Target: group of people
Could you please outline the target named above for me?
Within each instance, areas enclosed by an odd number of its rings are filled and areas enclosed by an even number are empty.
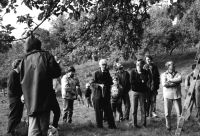
[[[133,92],[132,100],[133,100],[132,110],[133,114],[133,118],[132,125],[137,128],[140,127],[137,122],[138,103],[140,103],[141,113],[141,118],[142,126],[146,127],[146,117],[148,116],[153,117],[157,117],[156,110],[156,97],[158,93],[157,91],[159,88],[160,81],[160,77],[158,69],[156,65],[154,64],[151,56],[146,56],[146,63],[141,59],[137,60],[136,65],[136,69],[132,70],[130,74],[124,68],[122,64],[118,62],[114,64],[114,70],[115,72],[111,75],[108,69],[107,62],[106,58],[99,61],[99,65],[100,69],[94,73],[93,79],[91,82],[91,86],[93,89],[92,99],[95,111],[96,121],[98,128],[102,128],[104,118],[108,123],[108,127],[112,129],[116,128],[115,122],[116,118],[116,112],[118,112],[119,116],[118,120],[120,121],[129,120],[131,103],[130,100],[129,91],[132,90]],[[124,115],[122,109],[122,103],[124,103],[125,110]]]
[[[109,129],[116,129],[116,120],[121,121],[130,120],[130,110],[131,104],[130,100],[132,100],[132,116],[131,125],[136,128],[145,127],[147,126],[146,119],[148,117],[157,117],[156,110],[156,98],[161,81],[163,88],[164,107],[166,122],[166,126],[167,130],[171,130],[171,110],[174,103],[178,118],[178,122],[182,112],[181,93],[181,87],[182,77],[180,73],[176,71],[173,60],[166,63],[167,70],[160,76],[158,68],[153,62],[153,58],[150,56],[145,56],[145,61],[139,58],[136,62],[136,68],[130,72],[126,71],[121,63],[117,62],[114,66],[114,73],[110,75],[106,59],[101,59],[99,62],[99,69],[95,72],[91,81],[86,84],[85,97],[87,101],[87,106],[94,108],[96,120],[96,124],[98,128],[103,128],[103,122],[107,121]],[[28,128],[28,136],[47,136],[50,122],[50,111],[54,112],[53,126],[57,129],[61,111],[55,93],[57,91],[54,87],[53,80],[59,81],[60,78],[62,100],[63,98],[63,123],[72,123],[74,100],[82,100],[82,94],[79,81],[75,75],[76,71],[73,66],[67,67],[64,74],[61,78],[61,69],[59,65],[59,61],[52,55],[49,52],[41,50],[41,41],[34,37],[33,35],[26,39],[25,48],[26,55],[21,59],[15,60],[12,65],[13,68],[8,77],[8,93],[10,113],[8,120],[8,134],[15,135],[15,128],[22,118],[23,108],[25,103],[27,111],[29,127]],[[200,111],[199,92],[200,88],[196,87],[194,96],[196,105]],[[188,88],[193,79],[193,74],[191,73],[186,79],[186,88]],[[138,125],[138,115],[137,117],[139,103],[140,103],[141,115],[141,125],[143,126]],[[125,110],[123,113],[122,109],[122,104],[124,104]],[[118,112],[120,118],[116,119],[116,114]],[[199,123],[200,125],[200,113],[198,111]],[[130,91],[132,91],[132,96],[130,96]]]

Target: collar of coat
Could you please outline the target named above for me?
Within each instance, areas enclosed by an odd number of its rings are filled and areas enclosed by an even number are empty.
[[[25,57],[26,57],[37,52],[47,52],[43,50],[32,50],[32,51],[27,53],[26,55],[25,53]]]
[[[173,76],[173,77],[179,72],[175,71],[171,73],[167,70],[165,73],[165,74],[169,74]]]

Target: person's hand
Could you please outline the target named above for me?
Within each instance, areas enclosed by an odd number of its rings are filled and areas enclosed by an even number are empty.
[[[21,102],[24,103],[24,95],[22,95],[21,98]]]
[[[104,88],[104,84],[102,84],[98,85],[102,88]]]

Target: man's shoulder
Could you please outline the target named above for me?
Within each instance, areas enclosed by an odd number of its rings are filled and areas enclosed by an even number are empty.
[[[166,71],[162,73],[161,76],[162,77],[167,75],[168,74],[170,73],[167,71]]]

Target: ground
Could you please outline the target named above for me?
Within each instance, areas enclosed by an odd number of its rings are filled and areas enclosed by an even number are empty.
[[[114,130],[108,129],[106,122],[104,125],[104,129],[97,129],[95,125],[95,121],[94,112],[93,108],[88,108],[84,105],[80,104],[76,101],[74,106],[73,123],[71,124],[62,124],[62,117],[60,118],[59,127],[60,125],[59,135],[62,136],[170,136],[174,135],[176,127],[176,116],[173,108],[173,115],[172,120],[173,128],[171,132],[167,131],[165,128],[165,122],[163,108],[163,104],[162,91],[161,86],[157,98],[157,112],[160,118],[147,118],[147,128],[136,129],[129,126],[129,122],[125,121],[120,123],[116,122],[118,129]],[[163,59],[155,60],[159,67],[161,74],[164,70],[164,62],[171,59],[175,60],[178,72],[181,72],[184,78],[191,70],[191,65],[193,62],[194,57],[194,53],[190,53],[186,55],[176,55]],[[8,107],[8,102],[7,97],[0,93],[0,136],[5,134],[7,125]],[[184,131],[182,132],[182,136],[200,136],[200,128],[197,124],[195,116],[196,112],[197,111],[193,110],[192,115],[189,121],[186,121],[184,127]],[[88,71],[93,71],[98,69],[97,62],[91,62],[93,63],[88,63],[84,65],[76,66],[80,79],[82,85],[89,80],[91,73]],[[26,126],[22,123],[19,128],[21,135],[24,135]],[[124,64],[126,69],[130,70],[133,66],[131,61]],[[182,93],[184,97],[184,93],[185,95],[184,88],[184,80],[183,78],[182,89]],[[59,96],[58,100],[62,109],[62,100]],[[130,98],[132,93],[130,92]],[[182,100],[184,104],[184,99],[182,99]],[[25,114],[23,118],[26,118]]]

